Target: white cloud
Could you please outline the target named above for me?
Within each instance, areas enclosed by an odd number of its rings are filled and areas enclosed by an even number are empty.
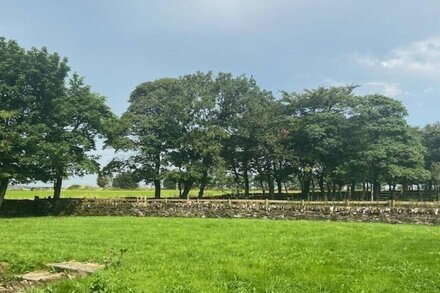
[[[393,98],[406,96],[410,94],[409,92],[404,90],[400,87],[399,83],[392,82],[376,81],[366,81],[348,82],[338,81],[328,77],[322,79],[322,84],[325,86],[342,86],[350,84],[357,84],[361,86],[355,91],[361,94],[371,94],[376,93],[384,95],[389,97],[393,97]]]
[[[353,54],[352,57],[355,61],[365,67],[379,69],[389,73],[410,74],[422,75],[434,79],[440,79],[440,38],[429,38],[427,39],[415,42],[403,47],[391,50],[387,56],[383,58],[368,56],[364,56],[357,54]]]
[[[373,82],[367,82],[366,81],[365,86],[370,87],[376,91],[386,96],[392,97],[396,97],[409,94],[407,93],[409,92],[404,91],[400,88],[399,84],[395,83],[391,83],[383,82],[371,81]]]

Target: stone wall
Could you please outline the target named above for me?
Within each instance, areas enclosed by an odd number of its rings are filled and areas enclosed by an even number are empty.
[[[222,201],[140,201],[136,199],[130,200],[101,200],[79,199],[63,199],[56,201],[49,199],[39,199],[34,200],[6,200],[0,210],[1,217],[52,216],[139,216],[172,217],[224,218],[255,218],[300,220],[298,219],[321,220],[372,222],[425,224],[429,225],[440,224],[440,209],[438,205],[427,206],[396,206],[383,204],[369,205],[365,203],[336,203],[314,204],[305,202],[299,203],[257,201],[242,201],[238,202]]]

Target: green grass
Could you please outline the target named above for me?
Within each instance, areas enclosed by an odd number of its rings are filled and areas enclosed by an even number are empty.
[[[440,227],[376,224],[290,221],[212,219],[148,218],[117,217],[50,217],[44,218],[0,219],[0,261],[9,262],[15,273],[41,268],[48,262],[70,260],[102,262],[106,259],[112,259],[112,250],[127,249],[120,264],[90,277],[50,285],[50,289],[44,292],[87,292],[90,286],[110,288],[117,292],[147,292],[440,292]]]
[[[62,192],[61,197],[66,198],[72,197],[79,198],[87,197],[88,198],[104,198],[127,197],[154,197],[154,189],[140,189],[130,190],[108,189],[73,189],[75,190],[64,189]],[[34,199],[36,195],[41,198],[54,195],[52,190],[8,190],[5,199]],[[165,190],[167,189],[161,191],[161,196],[166,197],[178,197],[178,190]],[[212,190],[206,190],[204,196],[207,197],[228,193],[228,191]],[[190,191],[190,197],[197,196],[198,192],[197,188]]]

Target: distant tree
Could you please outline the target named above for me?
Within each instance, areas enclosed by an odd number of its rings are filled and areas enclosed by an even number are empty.
[[[212,178],[215,169],[222,168],[223,162],[221,155],[222,141],[226,134],[224,130],[219,124],[218,118],[220,113],[219,96],[218,86],[212,73],[198,73],[191,75],[187,75],[180,78],[181,94],[181,106],[175,116],[176,124],[180,126],[178,135],[175,139],[175,144],[170,153],[171,162],[176,166],[180,174],[181,182],[183,185],[183,192],[179,195],[185,199],[195,183],[199,183],[199,197],[203,197],[204,191],[209,182]]]
[[[434,177],[437,172],[438,165],[440,162],[440,122],[436,122],[438,123],[430,124],[426,125],[422,130],[421,128],[422,140],[423,144],[426,150],[425,157],[425,168],[429,170],[433,175],[432,180],[428,184],[428,189],[431,190],[433,185],[438,188],[438,182],[436,182]]]
[[[351,126],[348,119],[348,114],[353,105],[354,96],[352,92],[355,86],[342,86],[326,88],[322,87],[312,90],[307,90],[303,93],[284,93],[283,98],[287,113],[290,118],[290,125],[286,125],[288,134],[288,147],[297,157],[297,174],[301,187],[303,195],[309,198],[311,186],[316,182],[320,189],[323,197],[325,192],[324,188],[327,187],[327,196],[335,195],[336,188],[341,186],[345,183],[342,178],[344,171],[344,164],[349,157],[347,135]]]
[[[139,182],[135,176],[131,173],[129,172],[126,172],[118,174],[113,178],[112,184],[112,187],[116,188],[125,189],[133,189],[138,188],[138,182]]]
[[[176,190],[177,186],[177,182],[178,183],[176,179],[172,177],[167,176],[163,181],[163,188],[167,189]]]
[[[47,133],[44,143],[39,144],[42,150],[40,153],[40,169],[42,170],[36,178],[45,181],[54,181],[54,199],[59,198],[61,194],[62,180],[72,175],[81,176],[99,171],[98,156],[89,154],[89,152],[96,149],[96,138],[100,138],[104,139],[111,136],[112,128],[116,118],[107,105],[104,97],[92,92],[89,86],[84,84],[83,78],[74,74],[64,95],[60,94],[57,98],[50,113],[45,118]]]
[[[434,162],[431,166],[430,170],[431,172],[431,177],[435,187],[437,197],[437,201],[439,200],[440,186],[440,162]]]
[[[111,181],[109,176],[106,176],[100,173],[99,172],[97,179],[97,185],[102,188],[104,188],[110,185]]]
[[[134,173],[136,177],[148,183],[153,183],[155,187],[155,198],[160,198],[161,192],[161,185],[169,160],[169,154],[170,146],[178,136],[178,133],[182,126],[176,123],[176,115],[179,115],[182,104],[179,99],[180,95],[180,90],[179,79],[164,78],[151,82],[146,82],[139,85],[132,93],[129,100],[130,104],[126,112],[122,115],[121,120],[122,129],[120,130],[121,138],[113,141],[110,144],[118,151],[129,151],[133,154],[126,160],[113,160],[106,168],[114,171],[123,170]]]
[[[257,151],[262,144],[261,137],[269,132],[267,123],[277,116],[270,116],[273,112],[272,103],[273,98],[270,92],[265,91],[259,88],[255,80],[244,76],[235,77],[231,74],[227,73],[220,73],[216,79],[219,90],[219,97],[218,102],[220,110],[218,121],[219,125],[224,129],[227,135],[223,140],[222,145],[222,156],[225,162],[226,167],[233,178],[238,192],[243,188],[245,196],[249,195],[250,184],[252,180],[252,175],[256,172],[263,172],[260,162],[260,158],[257,158]],[[261,176],[262,180],[266,180],[268,176]]]
[[[372,183],[372,198],[377,199],[380,192],[381,183],[386,183],[392,178],[396,178],[400,177],[400,183],[406,185],[406,180],[410,181],[415,180],[412,175],[418,173],[423,175],[421,179],[426,180],[426,172],[423,168],[423,159],[424,149],[420,142],[420,139],[411,134],[411,130],[406,121],[407,111],[400,101],[380,95],[368,95],[370,96],[360,97],[352,117],[355,127],[352,132],[352,142],[359,146],[353,161],[364,169],[364,174],[368,181]],[[417,173],[407,171],[417,169]]]

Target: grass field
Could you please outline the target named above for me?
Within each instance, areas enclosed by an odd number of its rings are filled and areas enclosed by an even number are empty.
[[[0,219],[0,261],[10,262],[13,273],[17,273],[44,267],[45,263],[57,261],[70,260],[103,262],[107,259],[114,263],[121,262],[93,276],[78,280],[71,280],[51,285],[44,291],[35,290],[31,292],[87,292],[90,287],[101,288],[103,292],[425,292],[440,292],[440,227],[400,225],[320,222],[253,220],[106,217],[95,218],[48,217],[44,218]],[[113,251],[127,250],[120,259]]]
[[[131,190],[109,189],[76,189],[70,190],[65,188],[62,192],[61,197],[66,198],[72,197],[79,198],[87,197],[88,198],[103,198],[126,197],[142,197],[146,196],[150,197],[154,197],[154,189],[137,189]],[[53,190],[14,190],[9,189],[6,194],[6,199],[34,199],[36,195],[41,198],[51,196],[53,195]],[[178,190],[165,190],[167,189],[161,191],[161,197],[174,197],[178,196]],[[212,190],[206,190],[204,196],[207,197],[228,193],[228,191]],[[197,188],[190,191],[190,197],[197,196],[198,192]]]

